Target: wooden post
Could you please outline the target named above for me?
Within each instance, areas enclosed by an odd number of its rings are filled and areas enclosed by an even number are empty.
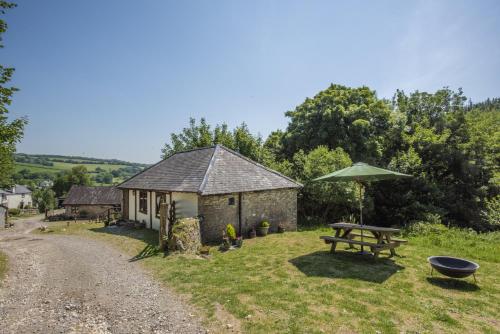
[[[167,210],[168,206],[165,202],[161,202],[163,203],[160,203],[160,217],[159,238],[159,247],[161,251],[164,251],[166,247],[167,241],[163,238],[166,236],[167,226]]]
[[[172,228],[176,220],[176,202],[174,201],[172,201],[170,206],[168,218],[167,232],[168,238],[171,238],[172,236]]]

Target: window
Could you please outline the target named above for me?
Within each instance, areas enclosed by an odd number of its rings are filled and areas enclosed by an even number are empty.
[[[228,205],[235,205],[235,199],[234,197],[230,197],[228,200]]]
[[[166,195],[165,193],[161,193],[157,192],[156,194],[155,192],[156,203],[156,207],[155,205],[156,210],[155,213],[156,217],[160,218],[160,203],[165,202],[166,202]]]
[[[147,204],[147,192],[145,191],[140,191],[139,194],[139,211],[142,213],[146,214],[148,213]]]

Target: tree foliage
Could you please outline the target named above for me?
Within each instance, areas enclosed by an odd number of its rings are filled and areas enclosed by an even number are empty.
[[[376,163],[381,159],[386,135],[391,126],[391,110],[388,102],[377,98],[376,93],[367,87],[351,88],[339,85],[332,85],[327,89],[319,93],[312,99],[308,98],[294,110],[286,112],[286,116],[291,119],[283,139],[284,152],[288,157],[292,157],[294,153],[301,149],[308,152],[320,145],[324,145],[331,149],[342,147],[354,161],[364,161],[370,163]]]
[[[343,149],[339,147],[334,150],[330,150],[325,146],[319,146],[307,154],[301,150],[296,153],[293,158],[293,163],[296,167],[294,177],[304,185],[302,192],[302,199],[299,207],[303,216],[309,216],[320,217],[324,220],[328,217],[332,216],[339,218],[349,212],[357,202],[357,195],[354,183],[313,182],[312,180],[323,175],[330,173],[334,170],[342,169],[351,165],[352,162],[349,156]]]
[[[78,165],[74,167],[70,170],[58,175],[54,181],[53,189],[57,197],[64,196],[62,195],[66,194],[73,185],[82,185],[87,186],[92,184],[92,180],[85,166]]]
[[[345,167],[358,160],[413,175],[409,180],[374,182],[368,186],[364,198],[365,222],[380,225],[404,225],[419,221],[438,220],[450,225],[471,227],[477,230],[498,229],[498,200],[500,185],[500,99],[490,99],[477,104],[468,103],[462,91],[453,91],[446,87],[433,93],[416,91],[408,94],[398,89],[391,102],[377,98],[375,91],[366,87],[354,88],[338,85],[332,85],[285,114],[290,119],[287,129],[273,131],[264,142],[260,136],[252,135],[245,123],[231,131],[225,124],[211,128],[203,118],[198,125],[194,119],[190,119],[190,126],[178,134],[172,134],[171,143],[165,146],[164,155],[181,150],[220,143],[305,184],[299,194],[299,219],[303,222],[332,222],[352,213],[357,215],[356,188],[350,183],[311,182],[314,178]]]
[[[18,89],[8,85],[14,72],[13,68],[0,65],[0,186],[9,186],[12,182],[12,176],[14,169],[14,155],[16,148],[16,144],[22,139],[24,127],[27,121],[24,118],[9,120],[8,115],[8,108],[12,101],[12,96]],[[4,15],[6,10],[15,7],[15,4],[4,1],[0,1],[0,15]],[[7,31],[7,23],[2,19],[0,19],[0,48],[3,47],[2,40],[2,35]]]
[[[189,126],[185,128],[178,134],[174,133],[170,134],[170,143],[166,143],[162,151],[162,158],[164,159],[174,153],[191,149],[212,146],[217,144],[221,144],[242,154],[256,161],[261,161],[261,150],[262,142],[261,137],[252,135],[247,125],[243,123],[231,131],[228,128],[227,124],[216,125],[214,129],[202,117],[198,125],[194,118],[190,118],[189,122]]]
[[[40,213],[43,213],[53,209],[56,207],[55,192],[51,189],[45,188],[47,189],[38,189],[33,192],[33,199]]]

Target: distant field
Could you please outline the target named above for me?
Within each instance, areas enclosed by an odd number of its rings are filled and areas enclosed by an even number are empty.
[[[20,153],[16,155],[15,169],[16,173],[27,169],[31,174],[36,173],[46,173],[50,175],[52,180],[58,174],[71,169],[76,166],[84,166],[92,176],[95,185],[108,185],[110,184],[101,183],[103,172],[111,172],[116,170],[120,170],[119,175],[113,178],[113,184],[119,183],[138,172],[147,165],[113,159],[102,159],[52,155],[32,155]],[[44,178],[39,176],[31,177],[24,172],[18,182],[40,182]],[[101,169],[99,172],[95,171],[99,168]]]
[[[77,163],[73,163],[53,162],[54,166],[45,166],[37,164],[16,162],[15,167],[17,172],[23,169],[27,169],[33,172],[46,172],[56,174],[62,171],[69,170],[75,166],[82,165],[86,167],[89,172],[94,172],[99,167],[107,171],[115,170],[123,167],[127,167],[126,165],[110,164],[87,164],[83,162]]]

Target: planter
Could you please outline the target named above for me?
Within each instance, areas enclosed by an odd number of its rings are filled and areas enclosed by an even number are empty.
[[[243,243],[243,239],[239,238],[235,240],[234,243],[235,247],[240,248],[242,247]]]
[[[199,251],[201,253],[199,254],[205,255],[209,255],[210,251],[210,247],[208,246],[202,246]]]
[[[256,231],[257,230],[253,229],[251,230],[250,230],[249,234],[249,238],[252,239],[256,237],[257,235]]]
[[[266,236],[268,234],[269,228],[268,226],[264,227],[260,226],[262,227],[257,227],[257,234],[260,236]]]

